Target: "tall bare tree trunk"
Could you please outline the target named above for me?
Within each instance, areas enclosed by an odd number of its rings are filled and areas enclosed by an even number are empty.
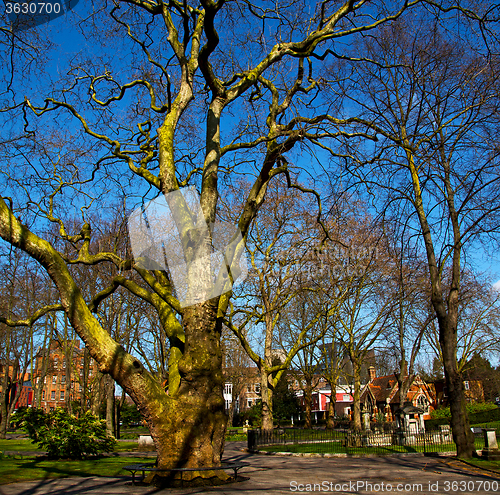
[[[305,422],[304,427],[308,429],[312,428],[312,388],[311,381],[310,377],[305,377],[305,386],[303,389],[304,398],[305,412]]]
[[[451,425],[453,437],[457,447],[457,456],[467,458],[471,458],[475,450],[474,443],[474,438],[471,431],[466,406],[466,402],[463,378],[458,369],[456,342],[457,342],[456,335],[457,328],[452,318],[448,317],[445,321],[441,322],[438,317],[440,342],[443,358],[443,363],[445,374],[445,381],[448,391],[451,416]]]
[[[115,438],[120,440],[121,436],[121,424],[120,426],[121,420],[121,414],[122,408],[126,398],[126,395],[124,391],[122,391],[122,395],[119,401],[115,401]]]
[[[42,393],[44,386],[47,374],[50,350],[50,346],[52,341],[52,330],[50,324],[51,315],[48,315],[45,322],[44,329],[44,338],[42,346],[39,350],[40,357],[35,356],[35,369],[36,373],[33,379],[33,383],[35,384],[33,392],[34,395],[33,400],[33,407],[37,408],[41,408]],[[41,358],[41,366],[36,369],[36,365]]]
[[[261,379],[261,398],[262,402],[261,425],[261,430],[272,430],[274,426],[272,402],[273,391],[269,385],[269,376],[263,368],[260,375]]]
[[[2,393],[0,397],[0,439],[5,439],[6,437],[9,404],[9,400],[11,389],[12,384],[9,375],[9,365],[7,360],[5,360],[5,365],[4,374],[2,378]]]
[[[217,299],[213,299],[185,309],[183,317],[183,327],[186,333],[184,352],[178,366],[181,379],[178,389],[169,388],[169,394],[165,400],[149,404],[147,411],[141,411],[146,419],[158,453],[157,463],[159,468],[180,467],[192,468],[220,466],[224,442],[224,434],[227,418],[224,410],[222,360],[220,340],[222,321],[217,318]],[[229,477],[220,471],[212,471],[207,475],[222,482]],[[189,471],[184,473],[184,480],[193,479],[200,476],[201,472]],[[153,482],[172,483],[170,478],[155,480],[153,476]]]
[[[330,395],[330,399],[328,407],[328,413],[326,427],[327,429],[331,429],[335,428],[335,415],[336,393],[336,383],[330,383],[330,387],[331,391]]]
[[[353,362],[354,391],[353,394],[353,428],[356,430],[361,430],[361,416],[360,399],[361,385],[360,370],[360,366],[357,362]]]
[[[408,161],[415,195],[415,207],[421,225],[428,262],[431,284],[431,301],[438,320],[440,346],[442,351],[445,376],[450,402],[451,422],[453,438],[457,446],[457,455],[466,458],[471,458],[475,449],[473,436],[469,426],[464,389],[461,375],[458,370],[457,355],[457,340],[458,298],[460,283],[460,262],[462,243],[459,218],[454,203],[454,193],[450,180],[450,165],[444,152],[441,148],[442,165],[445,172],[444,181],[447,194],[447,204],[453,233],[454,243],[452,251],[451,281],[449,291],[446,298],[443,289],[442,270],[437,261],[430,227],[424,209],[418,173],[412,154],[407,150]]]
[[[116,432],[115,417],[115,383],[113,379],[110,375],[105,375],[106,382],[106,431],[108,436],[114,436]]]

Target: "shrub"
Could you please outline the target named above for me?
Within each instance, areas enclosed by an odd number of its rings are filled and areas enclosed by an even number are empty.
[[[54,459],[58,458],[79,459],[89,455],[96,455],[102,452],[108,452],[112,450],[116,442],[115,438],[106,435],[105,421],[98,418],[88,411],[77,418],[60,407],[47,415],[42,409],[28,409],[23,416],[22,426],[34,442],[38,444],[40,448],[46,450],[49,457]]]
[[[445,408],[442,408],[431,411],[430,415],[432,420],[438,420],[451,418],[451,414],[449,406]]]
[[[487,423],[494,421],[500,421],[500,408],[492,403],[468,403],[466,406],[470,424]],[[431,418],[433,419],[425,421],[426,428],[431,429],[437,428],[438,425],[445,424],[450,424],[451,415],[449,407],[443,408],[431,412]]]
[[[487,403],[481,402],[483,403],[468,403],[466,407],[469,414],[469,415],[474,414],[490,411],[499,409],[497,405],[493,403]]]
[[[441,425],[449,425],[450,423],[450,418],[445,418],[441,419],[435,419],[425,420],[425,426],[426,430],[436,430]]]
[[[142,420],[141,414],[137,408],[136,404],[129,404],[125,402],[122,406],[120,412],[120,419],[124,425],[128,426],[141,424]]]
[[[496,421],[500,421],[500,408],[495,405],[494,404],[494,408],[477,412],[473,414],[469,414],[469,418],[471,423],[486,423]]]
[[[28,408],[23,406],[14,411],[10,417],[10,419],[9,428],[14,429],[18,429],[22,420],[24,414]]]

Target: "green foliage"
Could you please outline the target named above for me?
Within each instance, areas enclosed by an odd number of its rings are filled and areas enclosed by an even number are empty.
[[[247,420],[252,427],[258,427],[261,425],[262,403],[259,399],[253,406],[245,411],[240,416],[241,421],[241,425],[244,425]]]
[[[27,408],[23,406],[14,411],[10,417],[10,420],[9,427],[13,429],[18,429],[22,420],[23,416],[25,412],[28,408]]]
[[[449,406],[445,408],[441,408],[431,411],[430,415],[432,420],[437,419],[446,419],[451,418],[451,414]]]
[[[292,416],[297,417],[301,411],[299,401],[294,392],[289,386],[289,374],[287,370],[281,376],[275,387],[273,394],[273,418],[279,425],[284,421],[290,420]]]
[[[293,391],[288,389],[277,392],[273,397],[273,419],[278,422],[278,426],[285,421],[289,421],[292,416],[297,417],[301,410],[298,399]]]
[[[129,404],[126,402],[124,402],[121,408],[120,413],[120,419],[123,424],[127,426],[141,424],[142,422],[142,417],[140,413],[135,404]]]
[[[469,415],[469,419],[471,423],[488,423],[498,421],[500,421],[500,408],[494,404],[492,408],[485,410],[479,411]]]
[[[466,406],[470,424],[488,423],[493,422],[500,421],[500,408],[494,404],[490,403],[468,403]],[[426,420],[426,428],[431,429],[437,428],[438,425],[450,423],[451,415],[449,407],[445,408],[441,408],[431,412],[431,420]]]
[[[489,411],[497,410],[499,408],[495,404],[489,403],[468,403],[466,406],[467,412],[469,416],[480,413],[483,413]],[[451,418],[450,408],[446,407],[435,410],[430,413],[432,419],[442,419]]]
[[[96,455],[102,452],[111,452],[116,442],[115,438],[106,436],[105,421],[98,418],[88,411],[79,417],[69,414],[66,410],[59,408],[52,412],[47,414],[42,410],[32,408],[25,411],[21,425],[33,441],[37,443],[42,449],[47,451],[48,457],[52,459],[64,458],[69,459],[80,459],[90,455]]]
[[[425,426],[426,430],[436,430],[441,425],[449,425],[450,423],[450,418],[444,418],[440,419],[433,419],[425,420]]]
[[[497,435],[500,434],[500,421],[492,421],[494,422],[483,423],[471,424],[471,427],[486,428],[495,428],[497,431]]]
[[[466,405],[467,411],[469,415],[472,414],[480,413],[488,411],[497,410],[498,408],[497,404],[491,403],[478,402],[476,403],[469,403]]]

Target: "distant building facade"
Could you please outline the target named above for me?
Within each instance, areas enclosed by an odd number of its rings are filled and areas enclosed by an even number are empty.
[[[225,405],[225,410],[228,412],[234,399],[235,403],[233,412],[237,413],[243,412],[253,407],[261,399],[260,382],[260,376],[256,367],[250,367],[242,371],[243,381],[243,384],[238,386],[238,383],[233,383],[230,379],[226,379],[223,392]],[[235,388],[240,388],[239,394]]]
[[[484,402],[484,390],[482,382],[479,380],[469,380],[463,382],[464,386],[464,393],[467,402],[475,403],[476,402]],[[441,407],[447,407],[449,404],[449,397],[445,379],[436,380],[428,385],[432,389],[434,396],[434,408]]]
[[[332,393],[330,385],[325,380],[321,380],[312,392],[312,406],[311,410],[313,422],[321,421],[327,419],[332,397]],[[353,403],[353,397],[350,385],[337,385],[335,392],[335,407],[334,405],[335,416],[341,418],[349,416]],[[305,410],[305,403],[303,391],[295,383],[296,394],[299,399],[300,404],[303,410]]]
[[[411,383],[403,404],[400,404],[399,387],[396,375],[394,374],[377,377],[375,367],[370,367],[370,382],[366,385],[361,394],[360,400],[364,411],[370,412],[372,419],[377,420],[378,414],[383,414],[386,421],[394,421],[398,410],[409,404],[417,408],[422,411],[423,419],[430,419],[430,413],[434,408],[434,395],[431,387],[427,384],[417,375],[411,377]]]
[[[93,378],[97,376],[98,370],[97,363],[91,357],[85,364],[84,349],[80,349],[80,342],[64,342],[52,341],[48,350],[39,350],[36,356],[35,368],[32,380],[36,385],[44,373],[44,365],[46,369],[41,391],[41,408],[48,412],[53,410],[57,407],[65,407],[68,401],[81,401],[84,392],[92,387]],[[71,362],[67,363],[67,354],[71,355]],[[69,352],[65,346],[70,346]]]

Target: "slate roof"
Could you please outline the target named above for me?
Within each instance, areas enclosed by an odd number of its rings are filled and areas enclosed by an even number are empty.
[[[394,374],[385,376],[377,377],[372,381],[368,385],[368,386],[376,401],[377,402],[385,402],[388,397],[392,397],[394,389],[397,384],[396,378]]]

